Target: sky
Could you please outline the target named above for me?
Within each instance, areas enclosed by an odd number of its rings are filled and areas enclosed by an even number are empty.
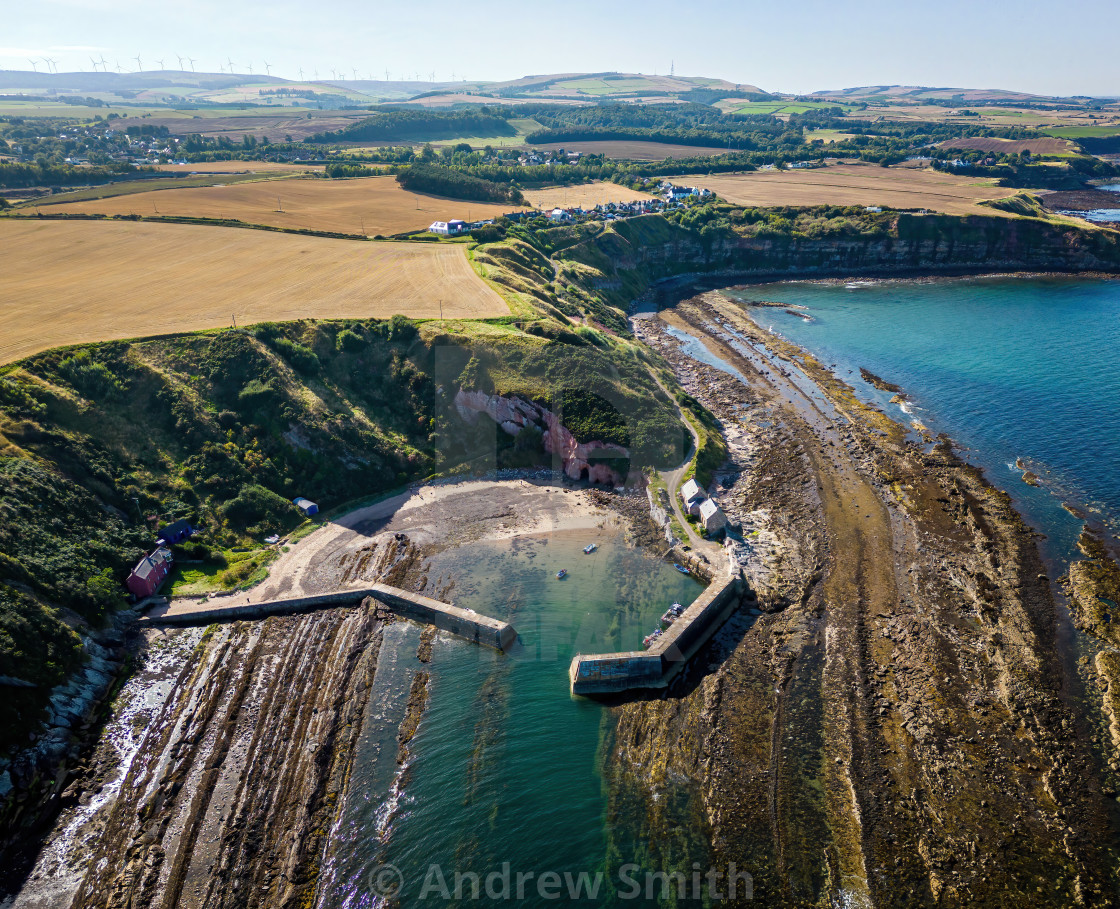
[[[329,79],[331,70],[377,78],[436,74],[436,79],[503,80],[534,74],[614,71],[709,76],[783,92],[801,93],[854,86],[892,84],[1005,89],[1056,95],[1120,95],[1120,68],[1115,63],[1115,38],[1120,32],[1120,3],[1110,0],[966,0],[914,3],[907,0],[802,0],[779,3],[774,0],[563,0],[554,4],[522,0],[430,0],[410,3],[359,0],[0,0],[0,69],[31,70],[28,58],[53,57],[60,72],[91,69],[90,56],[135,72],[138,54],[144,69],[178,68],[177,56],[195,59],[197,71],[217,72],[231,58],[238,73],[262,72],[267,61],[274,76]]]

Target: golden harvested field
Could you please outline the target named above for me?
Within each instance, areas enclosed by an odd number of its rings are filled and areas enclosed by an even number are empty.
[[[157,165],[156,169],[164,172],[184,174],[198,173],[202,174],[223,173],[291,173],[324,172],[325,165],[304,164],[258,161],[216,161],[184,164],[171,164]]]
[[[0,325],[0,362],[9,362],[59,345],[200,330],[238,324],[306,318],[385,317],[398,313],[419,318],[439,316],[441,299],[445,318],[478,318],[508,315],[507,305],[473,272],[461,245],[347,241],[241,229],[135,222],[95,222],[0,219]]]
[[[405,192],[391,175],[342,180],[314,178],[165,190],[51,206],[50,211],[114,214],[162,215],[237,219],[249,223],[355,234],[388,235],[425,229],[435,220],[492,218],[517,207],[451,200]]]
[[[1013,196],[1017,190],[995,186],[993,181],[944,174],[928,169],[904,168],[884,168],[873,165],[838,165],[818,169],[767,171],[723,175],[668,177],[670,181],[689,182],[709,189],[730,202],[749,206],[875,205],[897,208],[923,208],[951,214],[993,214],[993,210],[977,207],[977,201]]]
[[[526,200],[534,207],[544,209],[578,206],[591,209],[596,205],[611,202],[628,202],[651,198],[648,194],[637,192],[627,187],[604,181],[570,186],[561,186],[530,190],[523,190]]]

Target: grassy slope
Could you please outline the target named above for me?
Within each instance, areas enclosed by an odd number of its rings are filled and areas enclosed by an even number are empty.
[[[306,494],[326,510],[427,476],[481,466],[512,466],[541,462],[539,447],[517,444],[492,426],[463,427],[450,402],[457,387],[520,395],[566,411],[565,421],[580,440],[603,437],[631,448],[638,463],[669,463],[685,437],[672,405],[650,376],[648,354],[627,340],[563,319],[546,280],[552,269],[526,246],[509,241],[471,251],[477,268],[511,303],[512,316],[498,320],[415,323],[404,320],[307,321],[51,350],[0,370],[0,674],[30,682],[0,703],[0,755],[36,728],[50,691],[83,659],[76,630],[95,625],[123,602],[124,580],[138,556],[152,545],[154,522],[186,517],[204,532],[179,555],[203,560],[182,570],[183,586],[228,587],[251,581],[266,558],[259,542],[265,534],[290,530],[302,521],[289,499]]]

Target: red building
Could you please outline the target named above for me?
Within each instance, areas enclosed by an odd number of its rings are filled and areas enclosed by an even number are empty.
[[[141,599],[153,595],[159,588],[172,569],[173,557],[170,551],[161,547],[140,560],[128,578],[127,587],[134,595]]]

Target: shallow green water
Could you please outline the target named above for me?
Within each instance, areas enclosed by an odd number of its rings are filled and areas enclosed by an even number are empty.
[[[609,852],[622,862],[648,853],[636,811],[632,830],[616,799],[614,816],[608,819],[608,792],[603,782],[601,753],[613,729],[613,711],[594,701],[570,698],[567,670],[574,653],[637,648],[669,604],[694,600],[703,585],[627,546],[610,531],[561,533],[500,543],[475,543],[445,552],[430,560],[428,593],[512,622],[520,634],[521,646],[507,656],[440,634],[427,667],[415,659],[420,630],[409,622],[393,625],[387,635],[356,766],[325,877],[329,881],[320,906],[378,906],[375,867],[390,862],[404,879],[399,904],[447,905],[429,868],[439,865],[452,892],[455,872],[498,873],[507,861],[515,873],[593,873],[606,867]],[[431,672],[431,699],[403,774],[396,763],[396,736],[415,671]],[[526,884],[526,904],[545,903],[532,878]],[[674,835],[683,843],[696,840],[695,831],[681,829]],[[601,544],[596,554],[584,555],[581,549],[593,538]],[[571,572],[562,582],[554,577],[560,567]],[[419,902],[427,882],[429,899]]]

